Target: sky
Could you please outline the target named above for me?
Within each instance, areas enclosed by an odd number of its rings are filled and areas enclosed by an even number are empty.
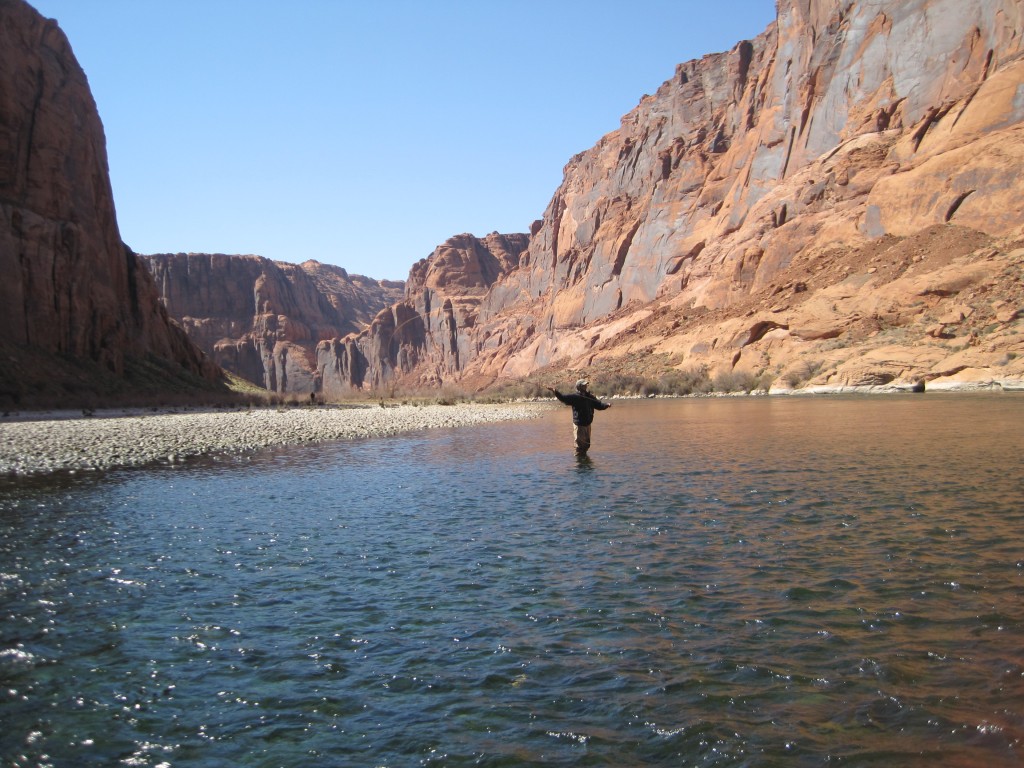
[[[105,131],[114,198],[122,239],[139,254],[178,252],[254,254],[292,263],[313,259],[378,279],[405,279],[411,266],[453,235],[525,232],[543,213],[560,183],[567,161],[619,127],[620,119],[673,75],[676,64],[725,50],[762,32],[776,15],[773,0],[417,0],[28,0],[42,15],[57,19],[89,81]]]

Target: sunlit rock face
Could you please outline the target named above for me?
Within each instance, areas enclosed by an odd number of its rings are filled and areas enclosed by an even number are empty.
[[[530,250],[531,268],[513,276],[531,298],[554,290],[560,299],[551,314],[555,325],[589,322],[630,301],[650,302],[662,290],[684,292],[700,306],[725,306],[759,282],[766,282],[794,250],[837,241],[854,243],[885,234],[906,234],[945,220],[1002,235],[1021,223],[1019,217],[987,214],[1018,190],[1019,153],[1000,132],[1020,125],[1024,104],[1017,95],[1020,3],[982,0],[900,0],[896,2],[791,2],[780,2],[778,23],[753,41],[739,43],[732,51],[681,65],[672,79],[624,118],[620,129],[571,161]]]
[[[0,1],[0,275],[0,325],[3,345],[93,363],[116,377],[124,374],[128,360],[159,360],[214,381],[220,374],[169,320],[147,271],[120,238],[110,186],[103,128],[87,81],[62,30],[20,0]]]
[[[341,397],[367,390],[455,385],[469,390],[528,375],[563,376],[567,369],[652,376],[673,369],[756,375],[780,388],[990,385],[1024,386],[1022,262],[1024,227],[1024,65],[1020,56],[1024,9],[1019,0],[779,0],[777,19],[759,37],[681,65],[654,95],[645,95],[615,130],[566,164],[562,183],[528,234],[453,237],[412,268],[402,294],[394,285],[365,285],[375,299],[353,299],[340,284],[327,291],[304,266],[239,262],[223,268],[214,256],[186,256],[157,279],[168,307],[215,359],[274,391]],[[53,139],[60,147],[29,163],[21,132],[0,133],[13,151],[3,179],[58,156],[105,166],[101,149],[65,127]],[[75,199],[113,221],[104,169],[98,184],[58,199]],[[123,320],[85,333],[69,322],[66,342],[98,348],[122,331]],[[86,284],[75,278],[53,289],[55,305],[105,302],[103,290],[66,301]],[[93,235],[55,227],[42,238],[61,254]],[[38,75],[2,96],[34,105]],[[42,217],[40,205],[23,205],[14,232],[33,216],[83,226],[78,218]],[[52,174],[22,188],[19,199],[66,183]],[[119,266],[113,258],[93,271],[116,286]],[[24,289],[3,285],[4,299],[25,305]],[[63,273],[61,266],[23,282],[33,287]],[[41,322],[25,322],[37,335],[53,332]],[[340,296],[333,312],[323,303],[334,291]],[[40,20],[39,40],[51,34]],[[337,313],[349,301],[358,311]]]
[[[1019,377],[1019,257],[1024,181],[1024,64],[1020,60],[1023,5],[1013,0],[881,0],[858,2],[781,0],[776,22],[755,39],[678,66],[673,76],[621,120],[621,127],[566,164],[563,179],[518,261],[489,287],[470,322],[435,315],[447,348],[460,350],[445,366],[419,359],[409,361],[411,375],[481,385],[546,368],[618,368],[649,355],[672,367],[706,366],[714,370],[746,369],[780,377],[814,355],[812,380],[841,387],[975,375],[979,381]],[[972,310],[956,323],[944,323],[950,298]],[[874,370],[871,355],[854,365],[852,357],[883,347],[891,348]],[[932,291],[926,286],[939,271],[956,290]],[[378,374],[371,358],[369,380]]]
[[[381,311],[364,332],[322,342],[317,348],[318,371],[326,397],[341,397],[354,391],[398,386],[415,387],[435,387],[459,378],[467,361],[475,355],[469,331],[475,324],[481,301],[499,278],[518,267],[529,243],[529,235],[492,233],[481,239],[467,233],[452,237],[410,270],[403,300]]]
[[[358,332],[365,328],[381,310],[404,297],[404,282],[375,280],[311,260],[298,265],[275,261],[257,256],[213,254],[161,254],[142,257],[155,278],[162,299],[171,315],[185,328],[191,338],[219,365],[275,393],[305,395],[320,391],[320,378],[317,370],[316,349],[318,342]]]

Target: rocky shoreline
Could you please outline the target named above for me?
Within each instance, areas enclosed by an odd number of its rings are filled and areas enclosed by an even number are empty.
[[[301,408],[153,413],[123,411],[83,417],[81,413],[62,412],[8,416],[0,422],[0,476],[24,476],[63,472],[78,472],[179,462],[194,456],[223,453],[242,453],[276,446],[388,436],[404,432],[533,418],[549,407],[537,404],[461,404],[414,406],[328,406]]]
[[[80,411],[60,411],[5,413],[0,421],[0,477],[16,477],[178,463],[190,457],[212,454],[243,453],[277,446],[389,436],[404,432],[534,418],[553,406],[553,399],[500,404],[416,405],[387,406],[355,405],[231,410],[153,412],[142,409],[111,410],[87,415]],[[911,385],[891,384],[873,387],[809,387],[797,390],[774,388],[767,396],[805,396],[908,393],[917,390]],[[932,392],[1024,392],[1024,380],[1008,380],[999,382],[973,382],[927,388]],[[713,393],[705,396],[744,396],[741,392],[725,395]]]

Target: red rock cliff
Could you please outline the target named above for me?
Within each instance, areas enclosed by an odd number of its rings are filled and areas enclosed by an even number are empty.
[[[403,282],[379,281],[352,274],[341,268],[312,261],[297,265],[272,261],[263,257],[215,254],[162,254],[143,257],[155,279],[168,312],[186,329],[190,337],[219,365],[274,392],[307,395],[320,390],[315,349],[319,341],[358,332],[368,326],[378,312],[402,298],[404,286]]]
[[[213,381],[220,374],[169,320],[148,273],[119,237],[108,174],[103,129],[86,79],[60,29],[21,0],[0,0],[0,274],[0,326],[5,347],[13,357],[30,352],[95,363],[115,377],[124,377],[133,360],[157,360]],[[19,399],[18,383],[7,381],[5,395],[13,400]]]
[[[337,366],[352,384],[376,384],[392,375],[409,382],[458,381],[474,386],[551,370],[656,366],[752,372],[795,382],[797,369],[818,384],[840,387],[929,380],[1024,381],[1021,270],[1024,185],[1024,64],[1021,45],[1024,5],[1020,0],[779,0],[777,21],[755,39],[684,65],[593,148],[573,158],[524,255],[492,283],[467,317],[406,300],[402,314],[378,319],[380,346],[364,354],[365,371],[351,361],[359,340],[320,350],[321,370]],[[422,322],[447,354],[426,359],[393,338]]]
[[[473,355],[467,331],[474,326],[481,301],[496,281],[510,270],[517,268],[530,238],[524,234],[499,234],[495,232],[481,239],[469,234],[456,235],[437,248],[430,257],[415,264],[410,271],[404,300],[381,311],[368,328],[360,333],[321,342],[317,348],[317,364],[323,392],[329,398],[342,397],[354,390],[392,386],[433,387],[459,378],[466,362]]]

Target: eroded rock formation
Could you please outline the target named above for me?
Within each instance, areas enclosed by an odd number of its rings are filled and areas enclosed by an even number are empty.
[[[63,384],[75,385],[79,393],[106,394],[95,387],[114,387],[132,374],[133,364],[167,366],[168,375],[182,373],[214,382],[220,374],[169,320],[147,271],[120,239],[109,180],[103,129],[86,79],[60,29],[21,0],[0,0],[0,274],[0,325],[6,365],[1,398],[11,403],[32,402],[41,390],[59,393]],[[65,370],[78,362],[87,364],[107,381],[59,382],[61,376],[82,377],[83,372]],[[64,391],[66,405],[75,403],[74,392]]]
[[[316,361],[316,345],[322,340],[357,333],[369,324],[380,311],[403,297],[404,282],[374,280],[358,275],[350,275],[344,269],[310,260],[300,265],[277,262],[262,257],[215,254],[160,254],[143,257],[155,279],[168,312],[185,328],[191,338],[219,365],[273,392],[304,395],[321,390]]]
[[[988,385],[1019,387],[1024,381],[1024,161],[1023,0],[778,0],[778,20],[757,38],[677,67],[674,76],[623,118],[619,128],[566,164],[563,181],[529,235],[456,236],[413,267],[401,298],[385,287],[355,315],[340,315],[345,290],[318,285],[309,268],[242,260],[219,266],[216,257],[170,257],[160,282],[170,307],[200,342],[225,364],[276,391],[342,397],[356,390],[458,385],[469,390],[512,379],[628,371],[650,376],[673,369],[763,375],[781,388]],[[147,282],[117,238],[98,122],[80,71],[61,63],[66,42],[53,25],[33,17],[28,37],[5,24],[3,51],[38,48],[36,62],[1,92],[5,116],[0,124],[0,202],[11,228],[2,255],[22,279],[0,287],[13,337],[93,356],[116,371],[119,352],[139,341],[175,354],[173,329],[164,334],[159,305],[146,303]],[[143,298],[129,318],[110,308],[125,288]],[[42,132],[53,103],[75,119]],[[76,267],[74,253],[99,249],[105,262]],[[52,306],[59,323],[35,315],[36,296]],[[88,307],[93,324],[72,323],[72,307]],[[5,115],[25,109],[37,119],[16,126]],[[0,0],[6,15],[25,14],[23,2]],[[50,261],[27,258],[38,242]],[[67,180],[86,177],[96,182],[78,190]]]
[[[381,311],[368,328],[360,333],[321,342],[317,348],[317,364],[323,391],[328,398],[344,397],[354,390],[373,389],[400,385],[435,387],[459,379],[466,363],[475,354],[469,332],[475,325],[480,303],[500,277],[517,268],[529,242],[527,234],[499,234],[495,232],[483,238],[467,234],[455,236],[437,248],[430,257],[415,264],[410,271],[403,300]]]
[[[492,284],[470,317],[436,315],[431,325],[449,352],[444,367],[414,355],[366,355],[368,370],[341,364],[341,375],[353,384],[376,384],[390,372],[409,384],[456,379],[469,388],[543,372],[544,367],[597,370],[707,367],[712,371],[749,371],[782,381],[842,388],[928,381],[939,387],[963,380],[1012,386],[1024,379],[1021,272],[1024,183],[1024,64],[1021,45],[1024,5],[1020,0],[779,0],[777,21],[755,39],[677,67],[675,75],[622,119],[621,127],[567,163],[564,177],[519,261]],[[385,341],[416,319],[391,318],[369,334]],[[320,350],[322,370],[351,355],[348,347]]]

